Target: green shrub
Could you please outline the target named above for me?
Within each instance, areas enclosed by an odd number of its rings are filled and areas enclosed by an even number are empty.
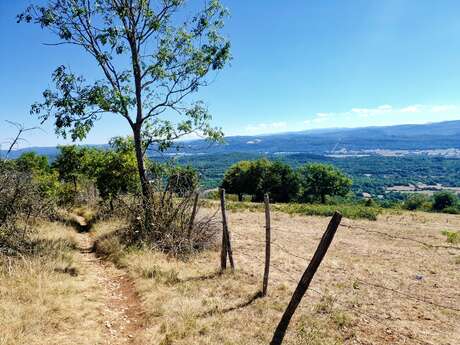
[[[414,210],[421,209],[423,206],[428,200],[427,196],[423,195],[425,194],[413,193],[415,194],[410,194],[405,201],[404,200],[403,207],[404,209],[413,211]]]
[[[452,244],[456,244],[460,243],[460,231],[456,232],[456,231],[443,230],[445,231],[442,231],[442,234],[446,236],[446,240],[447,242]]]
[[[442,210],[443,213],[452,214],[460,214],[460,207],[456,206],[449,206]]]
[[[442,191],[442,192],[435,193],[433,196],[433,203],[432,208],[437,211],[441,211],[447,208],[455,206],[457,203],[457,196],[454,194],[450,192],[446,191]]]

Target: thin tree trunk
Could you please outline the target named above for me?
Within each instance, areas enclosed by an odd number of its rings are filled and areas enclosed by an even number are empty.
[[[139,176],[141,185],[142,193],[144,199],[144,203],[149,197],[149,183],[147,178],[144,164],[144,160],[142,146],[141,130],[139,125],[135,125],[133,129],[135,152],[136,157]]]

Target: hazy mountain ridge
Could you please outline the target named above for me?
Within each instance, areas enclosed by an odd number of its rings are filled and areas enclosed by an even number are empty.
[[[379,154],[379,152],[396,151],[403,151],[407,154],[413,152],[419,154],[426,154],[433,150],[433,155],[442,155],[444,149],[460,149],[460,120],[453,121],[416,125],[404,125],[377,127],[347,128],[326,129],[252,136],[235,136],[225,137],[225,144],[211,144],[204,140],[195,140],[182,143],[181,153],[192,155],[202,153],[222,153],[239,152],[262,153],[310,153],[322,155],[329,154],[358,154],[362,152],[368,154]],[[53,158],[57,153],[57,147],[31,147],[11,152],[10,157],[15,158],[26,152],[34,151]],[[176,154],[177,150],[171,150],[169,154]],[[99,147],[109,147],[106,145],[93,145]],[[2,156],[6,152],[2,151]]]

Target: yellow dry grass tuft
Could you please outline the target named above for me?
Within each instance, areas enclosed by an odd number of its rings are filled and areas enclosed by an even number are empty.
[[[91,272],[87,272],[76,259],[74,250],[76,243],[75,233],[73,229],[56,223],[46,223],[39,227],[34,239],[38,242],[36,254],[19,258],[0,257],[0,345],[60,344],[88,344],[89,338],[93,344],[102,344],[103,336],[97,309],[101,308],[101,290],[98,286],[96,277],[91,278]]]

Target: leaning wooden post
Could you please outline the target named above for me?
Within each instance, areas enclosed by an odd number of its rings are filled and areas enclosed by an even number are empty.
[[[270,230],[271,232],[270,218],[270,214],[269,195],[265,194],[264,198],[265,210],[265,223],[266,237],[265,260],[265,268],[264,272],[263,283],[262,296],[266,296],[267,294],[269,274],[270,262],[270,255],[271,237]]]
[[[302,276],[288,306],[285,311],[275,331],[272,339],[269,345],[281,345],[290,321],[300,302],[307,290],[311,281],[326,253],[333,239],[341,220],[342,216],[339,212],[335,212],[319,244],[313,257],[306,270]]]
[[[221,258],[221,269],[223,272],[226,268],[227,256],[227,244],[226,227],[227,221],[225,207],[225,192],[224,188],[219,190],[221,207],[222,219],[223,226],[222,237]]]

